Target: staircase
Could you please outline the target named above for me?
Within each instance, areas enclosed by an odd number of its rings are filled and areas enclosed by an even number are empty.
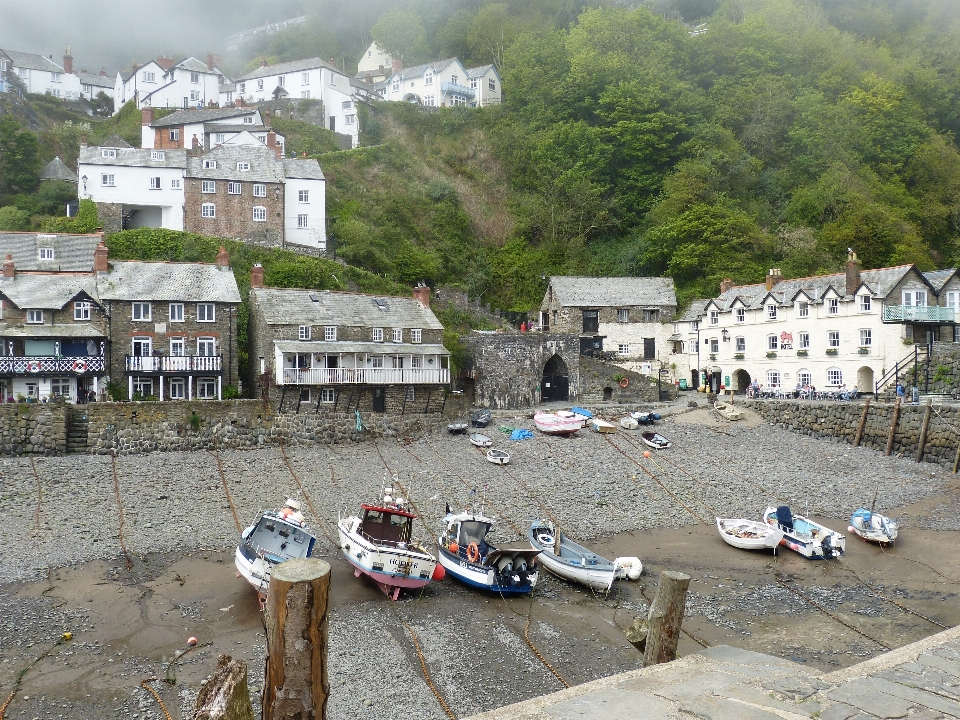
[[[906,387],[918,387],[922,393],[928,391],[930,386],[930,360],[931,350],[929,345],[914,345],[913,350],[905,357],[899,361],[876,382],[875,391],[877,399],[893,399],[895,395],[895,386],[898,381],[902,381]]]
[[[66,453],[86,453],[88,448],[88,420],[85,406],[81,405],[69,405],[67,408],[67,425],[66,448]]]

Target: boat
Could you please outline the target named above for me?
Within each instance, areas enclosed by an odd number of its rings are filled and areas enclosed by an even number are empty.
[[[342,553],[353,567],[355,576],[368,575],[392,600],[397,600],[401,589],[421,589],[432,580],[442,580],[445,574],[442,568],[437,568],[437,561],[412,537],[415,515],[407,510],[403,498],[392,498],[392,488],[387,487],[381,504],[361,504],[359,514],[337,520]]]
[[[590,410],[578,407],[572,407],[570,411],[571,413],[581,416],[584,420],[594,417]]]
[[[488,409],[480,409],[471,415],[471,424],[477,428],[484,428],[492,421],[492,412]]]
[[[630,413],[630,417],[635,420],[640,424],[653,424],[654,422],[651,416],[653,414],[649,412],[643,412],[638,411]]]
[[[454,422],[447,425],[448,432],[452,434],[460,434],[464,433],[469,426],[467,422]]]
[[[897,522],[888,517],[864,508],[860,508],[853,513],[849,530],[866,541],[874,542],[884,545],[892,544],[898,536],[899,527]]]
[[[507,452],[492,448],[486,452],[486,457],[489,462],[499,465],[507,465],[510,461],[510,456]]]
[[[316,541],[316,536],[305,524],[300,503],[289,498],[279,511],[262,511],[250,526],[242,530],[240,542],[235,552],[235,563],[238,574],[253,586],[264,601],[269,588],[270,577],[273,567],[287,560],[311,557]]]
[[[722,539],[728,544],[734,547],[751,550],[761,550],[773,548],[774,553],[784,537],[784,531],[780,527],[761,522],[744,519],[724,519],[716,517],[717,527]]]
[[[481,448],[488,448],[492,446],[492,439],[488,436],[481,433],[470,433],[469,438],[470,442],[474,445]]]
[[[732,404],[719,400],[714,403],[715,410],[724,418],[730,421],[736,421],[743,418],[743,412]]]
[[[550,435],[568,436],[580,430],[583,426],[583,419],[572,413],[564,414],[539,412],[534,415],[533,419],[536,426],[542,433]]]
[[[631,417],[627,416],[620,419],[619,423],[621,427],[628,430],[632,430],[637,429],[638,425],[638,421]]]
[[[538,581],[537,558],[539,551],[527,545],[519,547],[496,547],[486,540],[496,520],[481,513],[462,512],[453,514],[448,507],[443,523],[443,532],[438,538],[438,549],[439,563],[453,577],[471,587],[488,590],[503,595],[516,595],[530,593]]]
[[[599,418],[592,418],[588,420],[588,424],[594,432],[603,433],[612,433],[616,432],[616,426],[613,424]]]
[[[559,577],[579,583],[598,591],[607,592],[611,589],[613,581],[617,579],[638,579],[642,572],[642,563],[638,557],[618,557],[613,562],[594,553],[587,548],[571,540],[550,521],[539,519],[532,522],[529,532],[529,539],[532,546],[540,552],[539,561],[548,570]]]
[[[650,447],[656,449],[665,449],[671,447],[671,442],[666,438],[658,433],[648,431],[641,433],[641,438],[644,443]]]
[[[764,513],[764,522],[769,525],[776,526],[785,531],[781,544],[809,559],[832,559],[839,558],[845,550],[845,536],[803,516],[793,515],[789,507],[790,506],[768,507]]]

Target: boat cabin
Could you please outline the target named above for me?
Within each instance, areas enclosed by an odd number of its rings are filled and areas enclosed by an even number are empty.
[[[360,506],[362,511],[360,526],[358,530],[361,536],[379,545],[405,545],[411,542],[413,523],[415,515],[395,507],[374,506],[364,504]]]
[[[482,555],[486,554],[489,545],[484,541],[491,528],[491,522],[478,519],[470,518],[468,519],[456,520],[448,525],[447,534],[448,543],[456,542],[463,551],[472,543],[476,543]]]
[[[243,544],[272,562],[282,562],[290,559],[305,558],[310,556],[316,539],[299,524],[293,524],[273,513],[264,513],[257,524],[253,531]]]

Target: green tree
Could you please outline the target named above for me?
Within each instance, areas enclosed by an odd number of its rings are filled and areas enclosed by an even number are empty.
[[[412,65],[426,57],[429,52],[424,26],[420,18],[416,13],[396,9],[383,14],[376,22],[371,30],[371,35],[379,47],[392,57],[400,59],[407,65]]]
[[[0,194],[32,191],[38,183],[41,166],[39,151],[39,142],[36,135],[28,130],[22,129],[19,122],[11,115],[0,116]]]
[[[30,219],[28,214],[14,206],[0,207],[0,230],[7,231],[23,231],[29,229]]]
[[[473,15],[467,10],[461,9],[456,12],[437,32],[434,39],[434,44],[437,56],[442,58],[457,57],[464,63],[470,63],[472,56],[468,38],[473,19]]]

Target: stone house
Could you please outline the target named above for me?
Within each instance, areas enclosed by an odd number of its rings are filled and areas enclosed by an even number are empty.
[[[169,149],[208,150],[220,145],[231,144],[260,144],[274,150],[278,145],[281,156],[285,148],[285,138],[264,124],[260,109],[253,107],[230,107],[180,110],[155,120],[153,107],[142,109],[141,146],[157,150]]]
[[[281,409],[308,407],[339,409],[355,408],[363,412],[418,413],[439,412],[443,406],[444,392],[450,382],[449,353],[442,344],[443,327],[430,309],[430,289],[423,286],[414,289],[414,298],[391,297],[322,290],[264,288],[262,267],[254,266],[251,273],[249,324],[251,383],[268,391]]]

